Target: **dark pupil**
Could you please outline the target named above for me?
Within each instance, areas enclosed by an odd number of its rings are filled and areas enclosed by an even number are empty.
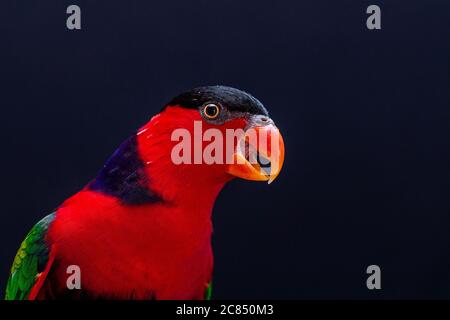
[[[214,117],[216,116],[218,111],[217,108],[218,107],[212,106],[207,106],[205,111],[208,116],[210,117]]]

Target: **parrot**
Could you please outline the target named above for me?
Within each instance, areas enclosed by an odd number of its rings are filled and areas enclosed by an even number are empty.
[[[215,200],[225,184],[236,178],[248,180],[272,182],[279,174],[284,160],[284,143],[279,130],[261,102],[249,93],[228,86],[214,85],[191,89],[175,96],[160,111],[122,143],[108,159],[95,178],[91,180],[79,191],[64,201],[51,213],[34,225],[21,244],[13,262],[6,287],[5,300],[101,299],[114,300],[198,300],[211,299],[213,270],[212,225],[211,217]],[[241,130],[245,133],[251,130],[277,135],[278,139],[267,139],[267,145],[276,145],[279,151],[275,153],[265,150],[247,138],[242,138],[247,149],[237,149],[237,137],[232,147],[231,158],[241,161],[219,162],[189,161],[196,156],[186,148],[177,154],[188,161],[181,163],[173,161],[175,150],[182,138],[172,135],[177,130],[191,134],[192,139],[185,144],[205,148],[213,139],[196,133],[195,124],[200,124],[205,135],[208,130],[225,135],[230,130]],[[79,272],[80,284],[75,288],[69,285],[74,265]],[[248,152],[251,148],[269,164],[249,161]]]

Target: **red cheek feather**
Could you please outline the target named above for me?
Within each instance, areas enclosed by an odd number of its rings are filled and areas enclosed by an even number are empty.
[[[221,125],[216,125],[206,122],[197,110],[178,107],[170,107],[160,114],[154,117],[138,131],[138,139],[139,153],[146,168],[149,179],[150,188],[159,193],[168,200],[191,201],[197,201],[196,197],[200,196],[208,203],[213,203],[218,193],[225,183],[234,178],[225,171],[225,164],[207,164],[203,162],[199,164],[194,164],[194,151],[191,155],[191,164],[174,164],[171,158],[171,151],[179,141],[172,141],[171,136],[174,130],[182,128],[188,130],[191,137],[191,150],[195,150],[194,139],[202,141],[202,150],[211,142],[205,141],[194,133],[194,122],[201,122],[203,132],[212,128],[220,130],[224,138],[228,129],[243,129],[248,121],[240,118],[229,121]]]

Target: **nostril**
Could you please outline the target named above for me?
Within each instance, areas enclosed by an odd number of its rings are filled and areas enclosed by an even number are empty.
[[[269,116],[261,115],[257,115],[252,117],[252,123],[255,125],[263,126],[267,126],[273,123],[270,117]]]

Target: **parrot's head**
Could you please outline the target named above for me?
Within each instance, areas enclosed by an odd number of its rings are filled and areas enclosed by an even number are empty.
[[[250,94],[234,88],[222,86],[210,86],[197,88],[183,93],[173,98],[163,109],[138,131],[137,136],[140,155],[150,178],[151,187],[163,196],[171,198],[182,188],[184,192],[212,190],[217,193],[226,182],[236,177],[251,180],[272,182],[279,175],[284,159],[284,143],[279,131],[263,104]]]

